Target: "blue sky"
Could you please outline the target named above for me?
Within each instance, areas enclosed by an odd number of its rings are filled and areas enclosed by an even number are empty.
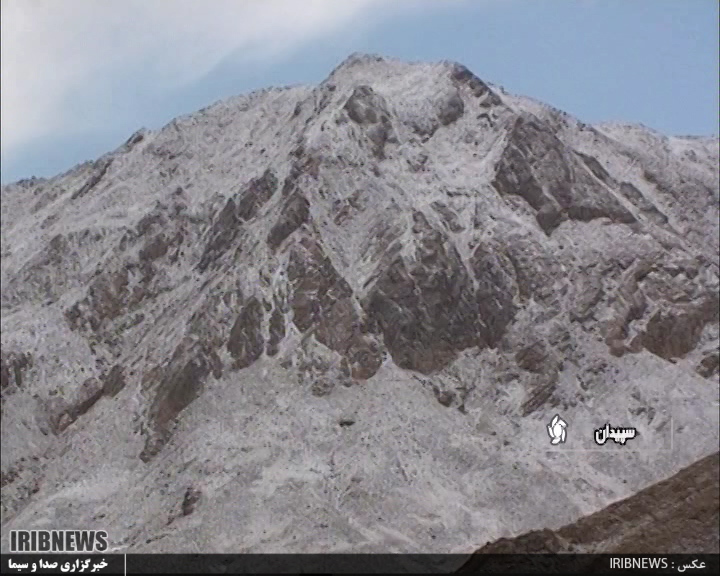
[[[411,60],[457,60],[481,77],[512,92],[537,98],[589,122],[616,121],[638,122],[668,134],[718,134],[718,2],[714,0],[309,0],[145,0],[112,0],[95,4],[90,0],[67,0],[54,4],[45,0],[2,0],[2,167],[2,183],[30,176],[50,176],[115,148],[140,126],[157,129],[179,114],[189,113],[225,97],[273,85],[319,82],[350,53],[360,51]]]

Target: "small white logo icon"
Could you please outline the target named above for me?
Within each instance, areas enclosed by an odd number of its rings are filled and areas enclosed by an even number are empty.
[[[556,445],[560,443],[565,443],[566,437],[567,422],[561,419],[559,415],[556,414],[547,428],[548,433],[551,439],[551,444]]]

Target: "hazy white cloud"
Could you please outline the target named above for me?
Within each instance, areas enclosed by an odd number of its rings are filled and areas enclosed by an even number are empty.
[[[305,42],[352,25],[359,18],[387,10],[386,0],[2,0],[1,28],[1,139],[3,155],[28,142],[72,128],[91,129],[98,116],[86,114],[70,101],[85,88],[107,95],[118,78],[150,77],[156,86],[166,88],[199,79],[231,53],[240,50],[249,57],[276,57]],[[400,2],[404,10],[414,1]]]

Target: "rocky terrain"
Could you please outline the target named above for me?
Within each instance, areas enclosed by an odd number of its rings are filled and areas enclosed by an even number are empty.
[[[626,555],[655,553],[676,554],[720,554],[720,537],[717,530],[720,520],[720,461],[716,453],[695,463],[668,479],[653,485],[628,498],[555,531],[546,529],[531,532],[512,539],[504,538],[482,547],[459,571],[467,572],[482,569],[483,554],[550,554],[577,553]],[[587,561],[590,565],[597,561],[588,556]],[[602,568],[607,568],[606,561],[602,561]]]
[[[718,450],[719,139],[668,136],[637,125],[587,125],[550,106],[505,92],[456,63],[417,64],[353,54],[319,85],[271,89],[225,100],[154,131],[141,130],[115,151],[51,179],[30,179],[2,187],[2,550],[10,529],[81,527],[107,529],[113,550],[139,552],[471,552],[483,543],[541,529],[555,530],[638,492]],[[607,422],[639,431],[626,445],[595,445],[592,434]],[[556,413],[568,421],[567,443],[551,447],[545,427]]]

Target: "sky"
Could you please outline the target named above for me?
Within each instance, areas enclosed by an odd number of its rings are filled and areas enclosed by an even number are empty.
[[[640,123],[669,135],[718,135],[719,80],[718,0],[103,0],[0,0],[0,178],[3,184],[31,176],[49,177],[116,148],[139,128],[158,129],[178,115],[189,113],[230,96],[272,86],[319,83],[352,52],[365,52],[414,61],[457,60],[484,80],[551,104],[589,123],[612,121]]]

